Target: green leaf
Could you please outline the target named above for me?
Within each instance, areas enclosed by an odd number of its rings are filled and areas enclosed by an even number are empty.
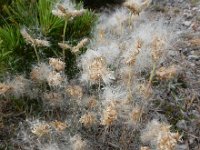
[[[54,0],[53,1],[51,0],[39,0],[37,6],[39,17],[39,23],[43,34],[46,35],[47,35],[56,29],[61,28],[63,27],[64,23],[65,22],[61,19],[53,15],[52,12],[53,4]]]

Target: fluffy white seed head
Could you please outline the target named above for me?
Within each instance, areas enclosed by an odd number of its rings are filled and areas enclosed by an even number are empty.
[[[113,72],[111,72],[107,66],[107,64],[106,59],[98,52],[93,50],[89,50],[82,56],[80,64],[83,70],[82,77],[82,79],[81,80],[86,82],[93,83],[99,83],[102,79],[105,84],[108,84],[114,79]]]
[[[71,146],[72,150],[86,150],[87,148],[87,142],[82,139],[80,135],[77,134],[75,135],[74,136],[70,138]]]
[[[81,123],[86,127],[90,127],[95,124],[97,119],[96,120],[96,115],[94,113],[90,112],[87,113],[82,116],[81,117],[79,120],[80,124]]]
[[[42,99],[44,103],[45,105],[45,103],[51,105],[49,106],[54,106],[54,107],[58,106],[62,106],[64,98],[63,97],[61,93],[57,92],[45,92],[43,95]]]
[[[50,66],[45,63],[41,63],[37,65],[38,66],[33,67],[32,71],[31,69],[30,78],[34,81],[38,82],[42,82],[46,81],[51,71],[51,70]]]
[[[170,128],[171,126],[165,123],[161,123],[156,120],[152,120],[152,121],[148,123],[146,129],[143,130],[141,137],[142,141],[146,143],[149,142],[152,144],[150,145],[156,146],[157,149],[162,150],[174,150],[177,143],[180,140],[181,136],[177,133],[172,133],[170,130]]]
[[[50,133],[51,132],[50,125],[47,123],[43,121],[36,120],[32,122],[31,123],[31,132],[37,136],[39,138]]]
[[[64,80],[64,79],[61,75],[60,73],[53,71],[54,72],[50,72],[48,76],[47,81],[49,85],[49,86],[56,87],[61,86]]]
[[[24,78],[23,76],[17,76],[10,82],[11,88],[12,86],[11,90],[13,91],[11,91],[14,96],[18,98],[21,97],[23,97],[25,95],[29,96],[27,95],[31,90],[31,84],[29,80]]]

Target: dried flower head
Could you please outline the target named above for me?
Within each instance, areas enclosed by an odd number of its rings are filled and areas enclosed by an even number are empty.
[[[133,14],[138,15],[139,15],[140,12],[147,7],[148,7],[151,2],[151,0],[144,0],[146,1],[138,0],[126,0],[128,1],[124,2],[124,6],[128,8]]]
[[[34,39],[34,42],[37,47],[50,47],[50,45],[49,41],[46,40]]]
[[[66,92],[73,98],[79,99],[80,100],[83,96],[83,91],[82,87],[77,85],[75,85],[67,87]]]
[[[70,7],[67,7],[67,8],[63,5],[65,4],[59,4],[58,3],[57,8],[56,10],[52,10],[52,14],[60,18],[67,19],[73,19],[75,17],[83,15],[83,13],[86,11],[83,9],[79,10],[75,10],[75,9],[70,3]]]
[[[86,149],[87,145],[86,141],[82,140],[82,137],[81,139],[80,135],[77,134],[70,139],[72,150],[82,150]]]
[[[200,46],[200,38],[194,38],[196,39],[189,40],[189,44],[190,42],[192,46]]]
[[[81,117],[79,121],[86,127],[90,127],[96,123],[96,117],[94,113],[89,112],[87,113],[82,116]]]
[[[157,148],[160,150],[175,150],[175,148],[177,144],[177,143],[180,139],[180,137],[179,133],[164,132],[160,132],[157,139]]]
[[[165,40],[162,38],[157,36],[155,37],[154,38],[151,45],[152,50],[151,53],[153,61],[156,62],[160,59],[163,53],[163,51],[165,44]]]
[[[103,112],[103,114],[101,120],[101,124],[104,125],[109,126],[113,124],[113,122],[117,120],[118,113],[116,107],[117,106],[113,103],[110,103],[105,109]]]
[[[0,95],[3,95],[10,91],[12,87],[6,84],[2,83],[0,83]]]
[[[54,127],[56,130],[57,131],[59,131],[60,132],[65,130],[68,126],[66,123],[59,121],[56,120],[50,123],[50,125]]]
[[[98,81],[103,78],[101,77],[107,72],[106,63],[105,59],[102,57],[97,57],[93,59],[91,63],[90,65],[89,63],[89,75],[91,80],[94,81]]]
[[[178,71],[177,66],[173,65],[172,65],[168,67],[163,67],[159,68],[156,72],[156,76],[157,75],[159,79],[164,80],[168,80],[173,78],[177,75]]]
[[[54,92],[50,92],[48,93],[44,93],[43,98],[44,102],[46,102],[53,106],[57,106],[61,105],[63,101],[63,97],[61,93]]]
[[[71,16],[74,18],[75,17],[81,16],[87,11],[84,9],[80,9],[82,10],[75,10],[71,12]]]
[[[45,135],[50,133],[50,128],[49,124],[42,122],[41,123],[39,122],[35,124],[34,124],[31,130],[31,132],[39,137],[41,137]]]
[[[39,39],[35,39],[30,36],[30,33],[29,35],[25,28],[22,28],[20,31],[22,35],[26,42],[34,46],[41,47],[49,47],[50,45],[49,41]]]
[[[139,149],[142,150],[152,150],[150,148],[146,146],[143,146]]]
[[[142,43],[143,43],[141,39],[138,39],[140,40],[136,40],[138,41],[136,42],[134,50],[130,55],[128,59],[127,61],[126,59],[126,64],[130,65],[134,65],[136,61],[137,56],[140,52],[141,51]]]
[[[65,67],[65,63],[59,59],[54,58],[50,58],[49,60],[49,64],[52,68],[53,66],[53,69],[59,72],[60,71],[64,71]]]
[[[87,107],[90,109],[92,109],[96,107],[97,105],[97,101],[95,97],[93,96],[91,96],[88,100]]]
[[[72,48],[69,44],[65,43],[58,43],[59,47],[65,50],[70,49]]]
[[[180,140],[181,136],[177,133],[172,133],[170,130],[170,128],[171,126],[165,123],[161,123],[156,120],[152,120],[149,124],[148,122],[146,129],[142,132],[141,138],[143,142],[151,142],[152,145],[156,146],[157,149],[162,150],[174,150],[177,143]]]
[[[101,82],[101,79],[105,84],[109,84],[112,80],[116,79],[115,78],[112,70],[111,72],[109,68],[108,69],[107,59],[98,51],[91,50],[87,50],[87,51],[81,58],[80,65],[82,68],[83,69],[82,80],[93,84],[96,84]]]
[[[64,80],[60,73],[53,71],[54,72],[50,72],[47,79],[49,86],[60,86]]]
[[[79,50],[85,46],[89,41],[89,39],[87,38],[85,38],[79,42],[76,46],[72,47],[71,51],[73,52],[71,53],[75,53],[79,52]]]
[[[63,18],[67,16],[60,10],[58,9],[56,10],[52,10],[52,14],[55,16],[60,17],[58,18]]]
[[[135,107],[134,107],[132,111],[129,115],[130,115],[130,122],[134,124],[137,124],[141,117],[143,113],[143,112],[142,108],[138,106],[137,106]]]
[[[14,94],[15,97],[18,97],[23,96],[28,93],[28,92],[30,89],[30,81],[22,76],[17,76],[10,82],[11,88],[12,86],[11,90],[12,94]]]
[[[34,44],[34,40],[28,33],[25,28],[22,28],[20,31],[22,35],[26,42],[30,44]]]

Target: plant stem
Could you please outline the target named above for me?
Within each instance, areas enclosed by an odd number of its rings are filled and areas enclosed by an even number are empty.
[[[65,41],[65,36],[67,24],[67,20],[65,20],[65,22],[63,32],[63,45]],[[63,60],[65,60],[65,49],[63,49]]]
[[[150,79],[149,77],[148,89],[149,89],[152,83],[153,79],[155,75],[156,67],[156,62],[154,62],[152,71],[151,72]]]
[[[35,54],[37,58],[38,64],[40,63],[39,53],[38,55],[38,53],[35,45],[33,45],[33,46],[35,53]]]
[[[131,100],[133,97],[131,87],[131,83],[133,75],[132,72],[129,71],[128,78],[128,86],[127,84],[128,88],[128,92],[129,98]]]

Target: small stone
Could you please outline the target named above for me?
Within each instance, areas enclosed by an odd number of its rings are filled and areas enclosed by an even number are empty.
[[[188,58],[190,60],[199,60],[200,58],[199,56],[195,55],[189,55]]]
[[[177,145],[176,148],[176,150],[188,150],[188,145],[186,144],[180,144],[182,145]]]
[[[182,120],[178,121],[179,122],[175,125],[179,128],[182,129],[187,130],[187,125],[185,120]]]
[[[197,7],[193,7],[192,10],[193,11],[197,11],[199,9]]]
[[[193,63],[190,63],[190,64],[191,67],[195,67],[197,65]]]
[[[186,21],[182,24],[188,27],[191,25],[191,21]]]
[[[195,139],[196,138],[190,137],[189,139],[189,143],[192,144],[194,143]]]
[[[196,110],[192,110],[192,113],[195,117],[200,118],[200,113]]]
[[[179,3],[181,3],[185,0],[178,0]]]

